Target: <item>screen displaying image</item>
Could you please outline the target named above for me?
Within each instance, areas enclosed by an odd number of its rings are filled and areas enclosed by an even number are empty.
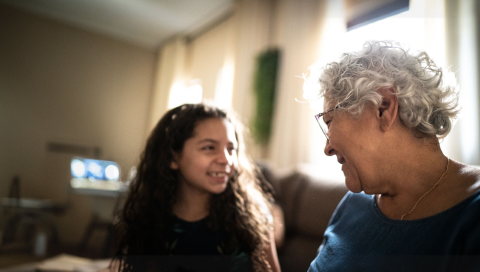
[[[84,178],[92,180],[101,180],[118,181],[120,174],[120,170],[117,162],[100,160],[81,158],[77,157],[72,159],[71,164],[71,172],[73,177],[78,178]]]

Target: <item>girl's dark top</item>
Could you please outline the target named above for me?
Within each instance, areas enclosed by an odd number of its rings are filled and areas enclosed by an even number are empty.
[[[163,271],[188,272],[211,271],[236,271],[240,272],[247,271],[253,271],[253,267],[250,255],[245,252],[239,245],[232,250],[228,250],[226,245],[228,236],[224,229],[215,231],[208,227],[208,217],[195,222],[187,222],[173,215],[166,237],[166,242],[164,246],[168,255],[142,256],[128,256],[127,258],[137,265],[143,271]]]

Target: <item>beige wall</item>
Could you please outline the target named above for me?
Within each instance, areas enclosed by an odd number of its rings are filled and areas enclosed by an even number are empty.
[[[121,165],[124,178],[130,167],[137,163],[146,136],[149,105],[156,58],[154,52],[22,12],[0,5],[0,115],[0,197],[6,196],[12,176],[19,175],[21,179],[21,192],[24,197],[51,198],[70,205],[66,214],[56,220],[63,242],[74,242],[78,240],[91,214],[91,199],[86,196],[70,194],[68,189],[69,175],[68,163],[72,154],[61,154],[47,151],[46,144],[52,142],[101,147],[101,158],[117,161]],[[113,204],[112,200],[101,202],[100,210],[109,210]]]

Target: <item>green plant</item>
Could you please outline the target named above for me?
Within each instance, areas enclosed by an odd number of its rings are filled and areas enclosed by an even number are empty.
[[[256,68],[254,76],[254,81],[253,88],[256,101],[255,114],[253,120],[253,134],[256,142],[260,144],[267,144],[270,138],[275,99],[277,72],[279,64],[280,53],[278,49],[270,49],[259,54],[256,59]]]

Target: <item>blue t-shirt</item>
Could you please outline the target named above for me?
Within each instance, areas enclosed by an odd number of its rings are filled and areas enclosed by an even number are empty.
[[[372,195],[348,192],[338,206],[330,221],[317,257],[312,263],[308,272],[353,271],[436,271],[480,271],[480,191],[450,209],[430,217],[418,220],[404,221],[389,219],[380,212]]]

